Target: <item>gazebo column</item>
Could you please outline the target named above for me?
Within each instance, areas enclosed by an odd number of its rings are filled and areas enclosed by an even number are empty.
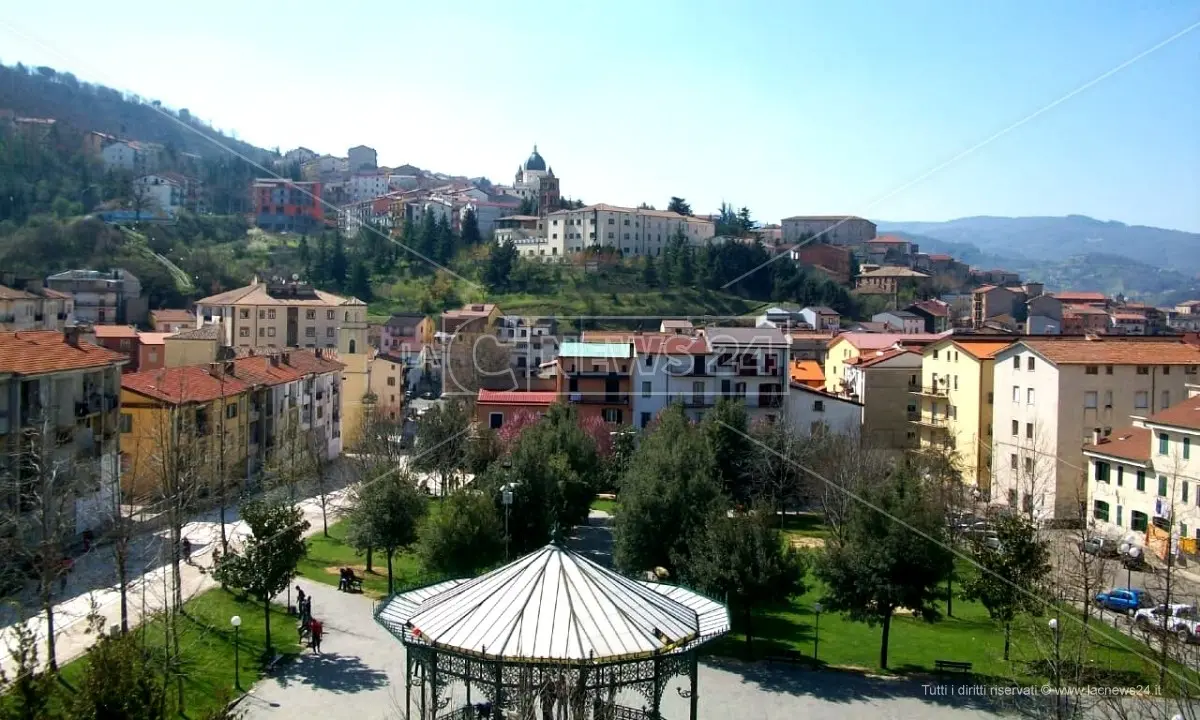
[[[428,681],[428,673],[426,672],[427,664],[426,666],[427,659],[422,661],[421,666],[421,680],[420,716],[421,720],[426,720],[427,716],[427,704],[426,700]]]
[[[411,693],[413,662],[411,656],[411,652],[406,651],[405,700],[405,717],[411,716]]]
[[[689,673],[690,679],[691,691],[689,699],[690,705],[690,720],[697,720],[698,708],[698,650],[693,649],[690,653]]]
[[[661,656],[655,655],[653,659],[654,678],[653,679],[653,693],[651,711],[651,717],[655,720],[660,720],[661,716],[660,710],[662,691],[663,693],[662,667]]]
[[[439,707],[440,701],[437,684],[438,684],[438,654],[436,650],[431,653],[431,659],[429,675],[426,682],[429,684],[430,698],[430,711],[428,716],[428,720],[435,720]]]
[[[495,685],[492,712],[494,720],[503,720],[503,715],[502,706],[504,701],[503,692],[503,662],[495,662]]]

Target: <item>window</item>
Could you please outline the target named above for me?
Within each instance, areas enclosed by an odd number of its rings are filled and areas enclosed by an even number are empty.
[[[642,381],[642,397],[647,398],[651,397],[652,393],[652,383],[649,381]]]
[[[652,415],[648,412],[640,412],[640,427],[645,428],[649,423]]]
[[[954,374],[953,379],[953,389],[956,390],[958,389],[958,376]]]
[[[327,330],[326,336],[329,337],[334,337],[335,335],[335,328],[331,327],[330,326]]]
[[[1167,477],[1164,475],[1158,475],[1158,489],[1157,495],[1161,497],[1167,497],[1167,486],[1168,488]]]
[[[493,412],[489,414],[489,429],[500,429],[503,424],[503,413],[499,412]]]
[[[1148,408],[1148,391],[1139,391],[1135,393],[1135,409],[1144,409]]]
[[[1018,469],[1018,458],[1015,453],[1010,455],[1010,468],[1014,471]]]
[[[247,307],[239,310],[239,319],[249,319],[250,315],[250,311]]]
[[[1188,532],[1188,527],[1186,523],[1180,523],[1180,537],[1186,537]]]
[[[654,356],[649,355],[645,355],[645,367],[649,368],[652,367],[653,363],[652,358]]]
[[[1013,361],[1013,366],[1014,370],[1021,370],[1020,356],[1014,356]]]
[[[1022,499],[1022,508],[1024,512],[1028,513],[1032,513],[1033,509],[1033,498],[1032,494],[1026,493]]]
[[[1012,386],[1012,402],[1016,403],[1020,403],[1020,390],[1019,386]]]
[[[1182,439],[1182,458],[1186,460],[1190,459],[1190,438],[1186,437]]]
[[[825,412],[824,401],[822,400],[815,400],[813,403],[813,408],[812,408],[814,412]]]
[[[1089,365],[1085,367],[1085,375],[1098,375],[1098,366],[1094,365]]]
[[[1121,527],[1123,523],[1122,514],[1123,516],[1123,507],[1119,504],[1116,509],[1116,524]]]
[[[327,320],[334,320],[335,318],[335,311],[333,310],[327,310]]]
[[[267,329],[267,337],[275,337],[276,333],[276,329],[274,327],[270,327],[268,328]]]
[[[1105,392],[1105,409],[1112,409],[1113,405],[1113,391],[1109,390]]]
[[[1169,446],[1170,442],[1169,435],[1165,433],[1158,433],[1158,455],[1167,455],[1169,451]]]
[[[1027,405],[1035,405],[1035,388],[1027,388]]]
[[[130,433],[132,430],[132,414],[126,413],[122,413],[120,416],[120,433]]]
[[[244,338],[250,336],[250,328],[246,327],[240,327],[239,330],[239,336]]]
[[[1027,439],[1033,440],[1033,432],[1034,428],[1032,423],[1026,423],[1025,428],[1026,432],[1025,433],[1026,440]]]
[[[1116,483],[1118,487],[1123,487],[1123,479],[1124,471],[1123,466],[1117,466],[1116,479]]]
[[[1170,374],[1171,367],[1165,364],[1162,368],[1162,374],[1165,376]]]
[[[315,337],[316,333],[316,328],[311,326],[305,328],[305,337]]]
[[[1024,457],[1024,470],[1027,475],[1032,475],[1034,468],[1034,462],[1032,457]]]
[[[1113,375],[1113,365],[1106,365],[1105,370],[1105,374],[1108,375]]]
[[[1170,406],[1170,390],[1163,390],[1161,393],[1161,398],[1160,409],[1164,409]]]
[[[1149,366],[1137,366],[1137,375],[1149,375]]]
[[[939,358],[939,350],[934,349],[932,356],[934,360],[940,359]]]
[[[269,309],[267,312],[267,318],[270,319],[276,319],[276,310],[274,309]]]
[[[265,337],[266,328],[260,327],[259,330],[258,336],[261,337]]]
[[[1108,462],[1097,461],[1095,464],[1095,479],[1099,482],[1103,482],[1108,483],[1110,480],[1110,466]]]
[[[305,312],[305,318],[309,320],[316,320],[316,313],[315,309],[307,309]]]
[[[610,218],[612,217],[608,218],[608,224],[611,225],[615,224],[615,222],[614,218]]]
[[[391,376],[387,378],[387,383],[385,383],[389,386],[395,386],[396,384],[396,378],[393,376]]]
[[[1035,368],[1035,359],[1032,355],[1027,358],[1026,370],[1033,371]]]
[[[233,419],[237,417],[238,413],[238,403],[230,403],[225,406],[225,413],[226,419]]]
[[[1015,489],[1008,489],[1008,504],[1015,507],[1018,501],[1017,490]]]
[[[260,319],[265,319],[266,315],[266,311],[260,309],[258,313],[259,320]]]
[[[1148,527],[1148,516],[1144,513],[1136,510],[1131,512],[1130,529],[1134,531],[1145,532]]]
[[[1181,486],[1181,501],[1185,503],[1189,502],[1189,483],[1186,481],[1182,481]]]
[[[1139,469],[1136,473],[1136,489],[1140,492],[1145,492],[1145,471]]]
[[[988,392],[987,397],[987,402],[989,405],[994,404],[994,392]]]
[[[1011,433],[1013,437],[1018,437],[1020,430],[1020,422],[1017,420],[1011,420]]]
[[[1098,402],[1098,393],[1095,391],[1085,391],[1084,405],[1085,409],[1093,409],[1097,408]]]
[[[1107,502],[1100,500],[1095,500],[1094,503],[1093,514],[1093,518],[1107,522],[1109,518],[1109,505]]]
[[[614,408],[605,408],[602,412],[603,418],[605,422],[616,424],[620,424],[622,421],[622,410]]]

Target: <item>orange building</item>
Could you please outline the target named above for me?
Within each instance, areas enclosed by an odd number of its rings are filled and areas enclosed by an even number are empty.
[[[624,424],[632,422],[631,399],[631,375],[636,358],[629,342],[563,342],[557,361],[557,393],[576,408],[581,421],[596,415],[611,424]]]
[[[552,391],[495,391],[480,389],[476,402],[476,411],[477,419],[481,426],[497,431],[519,414],[526,413],[538,416],[545,414],[549,407],[560,400],[560,394]]]

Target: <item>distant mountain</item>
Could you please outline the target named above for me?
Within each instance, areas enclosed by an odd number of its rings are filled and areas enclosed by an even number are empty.
[[[985,255],[1001,258],[1009,258],[1036,266],[1047,261],[1062,262],[1082,256],[1101,255],[1126,257],[1145,264],[1168,269],[1194,277],[1200,275],[1200,234],[1145,226],[1132,226],[1114,221],[1107,222],[1080,215],[1063,217],[969,217],[943,222],[901,222],[877,221],[879,232],[901,232],[949,243],[972,245]]]
[[[192,153],[208,158],[228,156],[214,141],[244,156],[260,161],[271,155],[268,151],[225,135],[193,116],[185,109],[171,110],[154,101],[134,95],[127,95],[108,87],[81,82],[72,73],[60,73],[49,67],[31,68],[18,64],[12,67],[0,65],[0,110],[10,110],[19,116],[52,118],[84,131],[96,131],[127,139],[158,143],[175,150]]]

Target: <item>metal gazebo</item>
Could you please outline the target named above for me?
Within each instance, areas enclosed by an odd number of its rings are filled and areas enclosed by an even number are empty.
[[[689,689],[676,689],[690,701],[690,719],[697,720],[697,650],[730,630],[727,606],[687,589],[663,583],[639,581],[617,574],[554,542],[493,571],[471,579],[452,580],[393,595],[376,607],[375,618],[406,646],[405,716],[429,720],[507,719],[524,720],[659,720],[663,692],[674,677],[687,675]],[[466,703],[451,709],[450,687],[456,683],[465,687]],[[640,709],[621,701],[636,692]],[[472,692],[484,699],[472,705]],[[411,714],[415,700],[420,714]]]

